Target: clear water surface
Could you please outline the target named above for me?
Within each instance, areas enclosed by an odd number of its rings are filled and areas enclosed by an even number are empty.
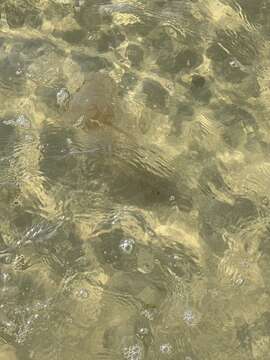
[[[0,5],[0,360],[268,360],[270,347],[270,125],[269,121],[270,87],[269,69],[270,65],[270,2],[266,0],[103,0],[1,0]]]

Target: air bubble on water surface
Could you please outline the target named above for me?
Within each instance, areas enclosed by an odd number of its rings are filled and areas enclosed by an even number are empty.
[[[87,299],[89,296],[89,291],[87,289],[83,288],[80,289],[76,291],[76,296],[82,299]]]
[[[135,243],[134,239],[123,239],[125,240],[121,240],[119,247],[122,252],[128,255],[130,255],[133,251],[135,244]]]
[[[141,360],[143,357],[143,348],[139,344],[135,344],[123,348],[123,353],[124,359],[129,360]]]
[[[172,350],[172,345],[169,343],[164,343],[166,344],[161,344],[160,347],[160,352],[164,354],[171,354]]]
[[[70,99],[70,95],[67,89],[66,88],[62,88],[57,92],[56,97],[57,105],[61,108],[65,108],[68,104]]]

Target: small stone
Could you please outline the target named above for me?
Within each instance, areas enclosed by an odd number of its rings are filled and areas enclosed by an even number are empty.
[[[125,94],[126,90],[130,90],[134,88],[137,82],[137,78],[135,74],[133,73],[128,72],[124,73],[121,79],[121,84],[120,82],[121,89],[123,89],[124,90],[120,92],[124,94]]]
[[[190,49],[186,49],[182,51],[178,53],[178,54],[175,58],[175,69],[177,72],[180,71],[195,68],[202,64],[203,60],[202,55],[197,53],[196,51]]]
[[[210,45],[206,52],[207,57],[211,59],[212,61],[217,62],[221,62],[227,59],[228,59],[229,56],[228,51],[227,53],[222,45],[218,43],[214,43]]]
[[[111,64],[110,64],[108,60],[102,57],[96,56],[89,56],[84,54],[80,54],[74,53],[74,55],[72,55],[72,60],[73,60],[77,63],[78,63],[82,71],[88,74],[90,72],[96,72],[100,70],[105,68],[109,68]]]
[[[31,27],[37,29],[35,28],[40,28],[43,22],[42,16],[38,11],[32,10],[31,11],[27,16],[25,21],[27,25]]]
[[[6,13],[6,17],[8,25],[12,28],[19,28],[23,26],[25,21],[25,14],[19,6],[6,5],[5,9]]]
[[[147,38],[147,43],[148,41],[149,45],[158,50],[164,50],[168,53],[170,53],[173,49],[173,45],[172,40],[170,36],[164,28],[165,27],[162,27],[157,30],[155,29],[150,35],[148,40]]]
[[[192,78],[191,85],[191,89],[190,89],[193,96],[199,102],[207,104],[210,101],[212,94],[210,90],[206,85],[206,80],[203,76],[199,75],[194,75]]]
[[[166,109],[166,105],[169,95],[167,90],[163,88],[161,84],[158,82],[154,80],[150,79],[145,79],[143,85],[143,91],[146,96],[146,101],[148,106],[153,109],[156,109],[164,111]]]
[[[83,41],[86,37],[86,33],[84,30],[80,29],[74,29],[76,30],[71,30],[63,32],[56,32],[55,35],[58,36],[58,35],[64,39],[67,42],[71,44],[77,44]]]
[[[246,67],[242,66],[239,65],[241,64],[233,60],[228,59],[222,62],[217,62],[217,63],[213,65],[213,69],[217,76],[219,76],[223,78],[227,81],[234,84],[238,84],[242,82],[244,79],[248,79],[251,75],[251,74],[247,69]]]
[[[157,63],[161,70],[170,73],[175,74],[179,72],[180,71],[184,71],[198,67],[203,61],[201,54],[199,54],[193,50],[189,49],[185,49],[180,52],[176,55],[169,52],[165,52],[160,55],[157,60]]]
[[[196,88],[201,88],[205,85],[206,81],[204,77],[200,75],[195,75],[193,76],[192,77],[192,86]]]
[[[177,70],[175,70],[175,63],[174,59],[171,55],[166,52],[167,53],[162,53],[157,59],[157,64],[161,70],[161,71],[170,73],[174,74],[177,73]]]
[[[126,55],[129,60],[130,61],[132,66],[139,66],[142,62],[144,57],[144,53],[142,48],[139,46],[135,44],[129,44],[126,50]]]
[[[112,30],[106,32],[102,32],[99,36],[97,43],[97,48],[99,52],[106,52],[110,50],[110,48],[115,48],[119,46],[125,39],[125,36],[120,32],[116,29],[112,29]]]

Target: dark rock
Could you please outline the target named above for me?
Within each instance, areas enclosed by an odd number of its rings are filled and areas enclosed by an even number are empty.
[[[250,221],[258,216],[257,208],[249,199],[243,198],[237,198],[234,205],[229,204],[213,199],[206,201],[205,205],[200,208],[200,234],[204,240],[216,254],[221,255],[228,247],[223,238],[224,229],[230,232],[235,232],[242,226],[247,226]]]
[[[129,44],[126,50],[126,55],[127,57],[130,61],[132,66],[138,67],[142,62],[144,57],[144,52],[142,48],[138,45],[134,44]]]
[[[267,229],[266,233],[262,238],[259,247],[259,251],[263,256],[267,256],[270,257],[270,229]]]
[[[82,28],[88,31],[95,31],[99,29],[99,26],[103,20],[94,3],[92,2],[85,2],[79,10],[80,11],[76,11],[74,15],[75,19]]]
[[[163,88],[161,84],[158,82],[154,80],[150,79],[145,79],[143,83],[143,91],[146,96],[146,100],[147,106],[148,106],[153,109],[157,109],[163,112],[166,111],[167,103],[168,97],[169,99],[169,94],[167,90]]]
[[[258,126],[255,119],[252,114],[245,110],[235,105],[231,104],[226,104],[224,105],[220,105],[215,112],[216,120],[220,121],[225,127],[223,134],[223,139],[229,146],[236,147],[242,142],[244,141],[247,135],[245,134],[251,132],[256,134],[257,130],[258,130]]]
[[[256,206],[250,199],[240,197],[235,200],[235,203],[233,207],[233,212],[231,215],[231,223],[234,225],[238,225],[242,223],[247,225],[247,222],[258,217],[258,211]]]
[[[86,159],[85,175],[88,179],[90,171],[92,179],[97,179],[98,183],[102,178],[102,183],[106,183],[108,191],[108,197],[117,203],[131,204],[142,207],[152,208],[158,206],[166,207],[171,206],[173,200],[180,210],[188,212],[193,207],[192,193],[184,181],[180,183],[180,176],[175,174],[174,169],[171,163],[160,151],[152,145],[148,147],[142,147],[127,138],[124,142],[111,135],[117,136],[117,134],[110,131],[106,137],[99,137],[98,133],[93,135],[95,142],[95,152]],[[113,162],[107,160],[114,158]]]
[[[43,103],[46,104],[49,109],[52,110],[56,111],[57,110],[59,106],[57,103],[57,89],[62,89],[64,88],[63,84],[59,83],[58,84],[54,84],[56,85],[52,87],[50,86],[38,86],[35,93],[36,93],[36,97],[37,95]]]
[[[254,129],[258,129],[257,128],[256,120],[253,115],[244,109],[234,104],[218,104],[218,105],[215,111],[216,120],[217,120],[223,124],[224,126],[229,127],[236,125],[242,124],[245,126],[250,126],[254,128]]]
[[[6,250],[7,252],[7,257],[8,255],[8,247],[3,238],[0,232],[0,251],[2,255]],[[0,258],[0,261],[2,262],[1,260],[5,260]],[[5,258],[5,257],[6,256],[2,257]]]
[[[11,53],[1,59],[0,60],[0,81],[4,84],[10,89],[16,91],[16,94],[22,90],[25,80],[25,72],[27,65],[24,60],[22,56],[16,53]]]
[[[88,73],[92,72],[96,72],[102,69],[107,69],[113,66],[112,65],[107,59],[101,57],[95,56],[90,56],[83,54],[79,54],[73,53],[72,57],[74,61],[78,63],[80,66],[83,72]]]
[[[248,324],[247,323],[243,323],[245,324],[237,325],[237,332],[236,334],[239,341],[241,345],[245,350],[246,351],[252,351],[252,340],[250,328]]]
[[[238,3],[241,8],[243,12],[247,17],[249,21],[250,21],[256,25],[259,24],[264,25],[269,15],[269,4],[264,0],[259,0],[255,2],[252,0],[239,0]],[[238,10],[238,6],[236,9]]]
[[[22,207],[16,207],[16,208],[14,212],[14,217],[13,221],[16,227],[21,231],[22,229],[25,230],[26,228],[31,226],[32,222],[33,216],[30,212],[26,212]]]
[[[140,16],[141,21],[134,24],[128,24],[126,27],[126,31],[131,35],[135,35],[143,37],[147,37],[151,32],[155,30],[158,24],[158,19],[155,17],[151,16],[151,17],[146,15],[145,17],[143,13],[138,15],[139,18]]]
[[[214,43],[210,45],[206,52],[207,57],[216,62],[220,62],[228,60],[230,57],[229,55],[221,45],[215,42]]]
[[[207,209],[201,208],[199,219],[200,219],[199,233],[202,238],[214,253],[220,256],[222,256],[228,247],[227,243],[224,240],[222,236],[222,230],[223,226],[227,225],[226,221],[223,217],[228,215],[232,209],[230,205],[223,203],[210,201],[211,204]]]
[[[243,65],[246,66],[251,65],[257,56],[257,47],[249,31],[243,27],[236,31],[229,31],[221,30],[217,31],[216,37],[216,41],[214,41],[208,49],[206,53],[208,57],[212,60],[216,62],[223,62],[230,59],[232,60],[235,59]]]
[[[199,89],[203,87],[206,83],[206,79],[202,76],[198,75],[193,75],[195,76],[192,76],[191,86],[195,89]]]
[[[76,160],[69,154],[69,149],[68,140],[72,136],[68,130],[64,131],[64,129],[49,126],[44,128],[42,132],[40,137],[42,149],[42,158],[40,164],[40,170],[43,172],[44,176],[54,180],[60,179],[64,182],[70,180],[68,174],[70,175],[76,164]]]
[[[226,128],[223,132],[222,137],[224,141],[229,147],[236,148],[244,141],[244,138],[241,126],[237,125],[234,126],[230,128]]]
[[[10,119],[11,117],[12,119],[12,114],[9,118],[8,114],[4,119],[0,119],[0,153],[3,154],[8,147],[8,144],[12,143],[15,139],[15,131],[14,127],[8,124],[5,124],[5,121]]]
[[[96,240],[92,242],[96,253],[100,263],[104,265],[108,264],[112,265],[115,269],[128,271],[126,270],[136,269],[136,254],[135,241],[128,236],[122,229],[116,229],[109,232],[104,233]],[[122,251],[123,245],[121,249],[121,246],[123,242],[131,240],[133,241],[128,251]]]
[[[269,337],[270,335],[270,313],[269,311],[265,311],[260,317],[252,326],[251,333],[254,338],[258,337],[259,336],[264,336]]]
[[[29,26],[36,29],[41,27],[43,22],[42,14],[37,10],[35,10],[31,9],[27,15],[26,17],[25,24]]]
[[[184,49],[177,54],[175,58],[175,68],[176,72],[186,70],[193,69],[197,67],[202,64],[203,60],[203,59],[202,55],[198,53],[199,52],[192,49]]]
[[[154,31],[150,33],[148,37],[146,39],[146,46],[150,46],[154,48],[155,49],[160,50],[166,52],[172,52],[173,49],[173,45],[172,40],[168,33],[167,33],[163,27],[161,28],[155,29]]]
[[[127,90],[129,90],[133,89],[136,85],[138,80],[136,75],[134,73],[130,72],[125,72],[127,73],[124,73],[121,79],[120,87],[122,88],[122,91],[119,91],[123,94],[125,94]]]
[[[172,132],[177,135],[178,133],[178,136],[181,132],[183,123],[186,121],[191,121],[193,117],[194,113],[194,111],[191,105],[187,102],[180,102],[177,106],[174,113],[170,115],[170,119],[172,120],[173,126],[173,130]]]
[[[15,51],[11,53],[17,54],[18,53],[22,55],[24,59],[29,59],[29,62],[32,62],[32,60],[36,60],[39,57],[46,54],[46,53],[51,52],[60,53],[58,54],[62,55],[64,54],[56,48],[56,46],[49,41],[42,40],[38,38],[36,39],[21,39],[17,42],[15,43],[14,50]]]
[[[198,263],[198,259],[193,255],[189,249],[184,246],[180,244],[171,244],[171,247],[167,246],[164,247],[158,251],[158,249],[153,250],[156,258],[159,260],[160,266],[164,267],[164,269],[170,269],[170,271],[174,273],[179,277],[189,280],[196,274],[200,273],[200,268]]]
[[[125,39],[125,35],[120,32],[120,31],[116,29],[112,29],[112,30],[105,32],[101,32],[99,35],[99,37],[97,43],[97,48],[99,52],[106,52],[110,50],[110,48],[115,48],[119,46]]]
[[[200,102],[207,104],[210,100],[212,95],[210,90],[207,86],[206,83],[206,79],[202,76],[198,75],[194,75],[192,78],[190,91],[194,98]]]
[[[62,4],[58,2],[52,1],[48,2],[47,2],[43,5],[47,5],[47,6],[44,10],[44,17],[50,21],[54,20],[58,21],[57,20],[61,21],[64,17],[69,15],[70,13],[70,5],[66,4]]]
[[[186,102],[180,102],[177,108],[177,115],[181,115],[190,120],[193,115],[194,115],[194,111],[191,105],[192,104],[190,104]]]
[[[130,167],[126,169],[118,169],[118,175],[113,180],[110,186],[110,195],[115,201],[123,203],[128,203],[147,208],[151,208],[159,206],[171,206],[172,202],[183,212],[189,212],[193,206],[192,192],[184,182],[178,184],[174,178],[170,178],[157,174],[156,171],[159,171],[159,166],[164,166],[159,161],[163,162],[163,159],[157,158],[153,158],[152,169],[148,167],[147,163],[142,160],[144,159],[135,159],[141,163],[136,164],[134,160],[134,168]],[[148,154],[152,159],[152,154]]]
[[[225,182],[219,170],[215,164],[211,164],[209,165],[204,167],[201,173],[199,180],[199,184],[200,188],[204,194],[206,194],[212,196],[212,187],[216,188],[219,191],[223,191],[225,192],[229,190],[229,188]]]
[[[174,74],[178,73],[180,71],[185,71],[196,68],[197,67],[202,63],[203,59],[201,55],[195,51],[191,49],[185,49],[175,55],[169,52],[161,53],[157,60],[157,63],[162,71],[168,72]]]
[[[2,48],[4,46],[5,42],[5,38],[4,37],[0,37],[0,48]]]
[[[6,17],[8,25],[12,28],[19,28],[23,26],[25,22],[25,11],[22,10],[20,6],[8,5],[8,3],[5,7]]]
[[[251,97],[253,98],[257,98],[260,96],[261,92],[261,88],[259,83],[257,79],[257,77],[253,72],[247,79],[242,82],[240,91],[242,92],[238,94],[244,99],[247,99]]]
[[[113,39],[108,33],[102,32],[99,36],[99,38],[97,42],[97,50],[102,53],[105,52],[109,51],[109,50],[113,43]]]
[[[219,63],[213,65],[213,69],[216,74],[216,75],[221,77],[225,80],[234,84],[238,84],[248,77],[250,75],[249,70],[241,66],[237,66],[233,65],[235,61],[231,58],[229,58],[223,62],[219,62]]]
[[[87,32],[81,29],[77,29],[79,30],[72,30],[64,32],[56,32],[55,31],[54,36],[58,36],[60,37],[67,42],[71,44],[78,44],[84,41],[87,35]]]
[[[177,73],[177,69],[175,65],[175,60],[173,56],[171,54],[167,53],[163,53],[161,54],[160,54],[157,60],[157,64],[161,70],[161,71],[166,72],[173,74]]]

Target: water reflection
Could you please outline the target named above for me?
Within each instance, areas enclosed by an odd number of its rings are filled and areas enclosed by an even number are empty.
[[[232,359],[267,359],[270,344],[269,321],[269,164],[267,159],[269,147],[268,15],[270,8],[266,1],[172,1],[121,2],[77,0],[25,1],[5,0],[0,6],[0,197],[0,360],[77,360]]]

